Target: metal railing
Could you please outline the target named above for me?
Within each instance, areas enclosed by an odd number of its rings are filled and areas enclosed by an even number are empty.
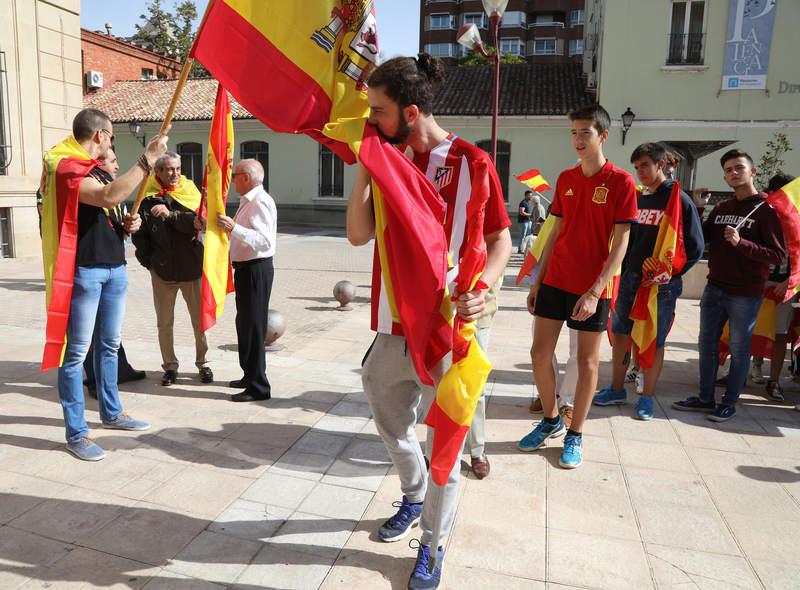
[[[672,34],[668,35],[668,52],[666,65],[702,65],[704,60],[704,33],[690,33],[686,34]]]

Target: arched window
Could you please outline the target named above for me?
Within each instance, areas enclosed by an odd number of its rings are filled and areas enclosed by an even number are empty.
[[[263,185],[265,190],[269,192],[269,143],[262,141],[247,141],[240,144],[240,159],[254,159],[260,162],[264,169],[264,180]]]
[[[182,173],[185,177],[193,181],[199,190],[202,185],[204,171],[203,170],[203,165],[202,144],[194,142],[185,142],[177,145],[177,152],[180,156]]]
[[[319,145],[319,196],[330,197],[343,197],[343,174],[344,166],[342,160],[333,152],[325,146]]]
[[[507,203],[509,200],[509,177],[510,165],[511,143],[503,140],[497,140],[497,156],[496,167],[503,191],[504,199]],[[477,143],[477,146],[491,155],[491,140],[484,140]]]

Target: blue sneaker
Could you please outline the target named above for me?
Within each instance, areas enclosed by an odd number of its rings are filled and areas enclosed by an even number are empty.
[[[647,421],[653,419],[653,400],[652,396],[644,396],[644,395],[639,398],[636,409],[636,419]]]
[[[520,440],[517,447],[524,452],[532,452],[542,447],[547,439],[562,436],[566,431],[563,420],[560,415],[556,424],[548,424],[545,420],[540,421],[536,428]]]
[[[416,562],[411,576],[408,583],[408,590],[433,590],[438,588],[441,577],[444,553],[442,546],[437,549],[437,562],[433,573],[429,573],[430,547],[425,545],[419,544]]]
[[[713,413],[712,413],[705,417],[709,420],[716,422],[724,422],[734,417],[736,413],[735,406],[723,404],[722,403],[717,405]]]
[[[563,468],[568,469],[573,469],[579,467],[582,462],[582,436],[568,433],[564,440],[564,447],[558,464]]]
[[[88,437],[84,436],[73,442],[67,442],[66,446],[67,450],[80,459],[86,461],[101,461],[105,456],[103,449]]]
[[[612,386],[608,386],[596,393],[593,399],[593,405],[606,406],[626,403],[627,399],[627,393],[625,389],[615,390]]]
[[[423,507],[423,503],[410,503],[404,494],[401,502],[394,502],[392,505],[399,508],[396,514],[386,521],[380,528],[378,532],[379,538],[385,542],[394,542],[403,538],[409,533],[412,526],[420,520]]]
[[[113,429],[133,431],[142,431],[149,430],[151,426],[148,422],[134,419],[125,413],[121,413],[113,420],[102,422],[104,428]]]

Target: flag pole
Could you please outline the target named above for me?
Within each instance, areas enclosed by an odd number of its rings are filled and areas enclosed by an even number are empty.
[[[182,92],[194,63],[191,50],[184,63],[179,79],[166,115],[163,121],[158,135],[163,135],[170,126],[175,111]],[[144,193],[147,182],[147,177],[145,177],[139,186],[134,204],[130,214],[133,216],[137,214],[142,201],[144,198]],[[203,15],[195,40],[199,37],[211,7],[216,0],[210,0]]]

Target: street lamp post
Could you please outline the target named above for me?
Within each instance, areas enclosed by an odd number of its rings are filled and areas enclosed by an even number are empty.
[[[500,59],[499,34],[500,23],[509,0],[482,0],[484,10],[489,19],[496,51],[494,56],[488,55],[485,49],[478,30],[475,24],[463,25],[458,33],[457,42],[468,49],[479,53],[494,63],[493,102],[491,140],[491,156],[496,165],[497,155],[497,127],[499,108]]]
[[[141,143],[142,147],[146,147],[146,137],[144,133],[141,133],[141,125],[138,121],[134,119],[129,122],[129,130],[131,134],[135,136],[137,140]]]
[[[622,145],[624,145],[627,133],[630,128],[631,127],[636,116],[629,106],[626,110],[621,116],[622,124]]]

